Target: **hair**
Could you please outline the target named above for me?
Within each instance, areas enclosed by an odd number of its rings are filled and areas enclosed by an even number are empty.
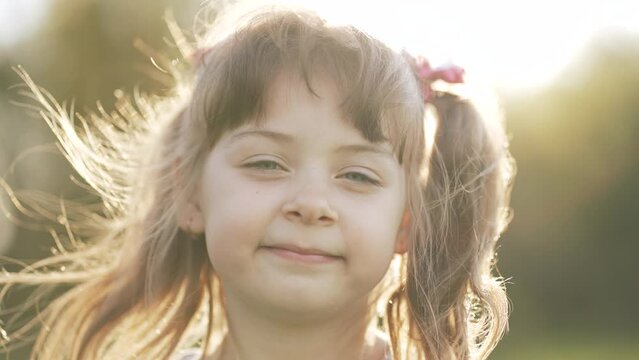
[[[383,282],[384,294],[375,299],[386,306],[383,324],[390,337],[394,359],[485,359],[507,329],[508,304],[502,278],[494,274],[496,241],[509,222],[508,204],[514,169],[500,117],[482,117],[469,100],[441,91],[425,106],[417,78],[408,58],[365,33],[349,26],[330,26],[318,16],[304,11],[280,10],[259,13],[224,39],[196,44],[202,55],[195,72],[186,65],[169,69],[177,82],[170,95],[120,97],[114,113],[96,112],[87,117],[67,113],[66,106],[59,106],[46,91],[36,86],[24,71],[19,71],[45,119],[59,140],[61,150],[82,178],[101,197],[97,209],[81,203],[57,202],[53,198],[20,196],[2,182],[16,208],[32,218],[61,220],[67,234],[64,239],[52,230],[59,252],[0,279],[4,285],[0,300],[14,284],[73,285],[39,312],[38,317],[7,333],[13,339],[24,339],[39,327],[31,358],[94,359],[122,358],[135,355],[147,358],[168,358],[180,346],[197,344],[206,350],[215,334],[226,329],[220,283],[208,258],[204,238],[194,238],[179,228],[176,218],[187,196],[195,189],[205,157],[223,134],[265,114],[269,87],[280,73],[298,75],[313,94],[313,77],[325,76],[334,81],[343,98],[339,111],[371,142],[389,141],[406,175],[407,199],[410,216],[410,241],[407,253],[398,257],[398,276]],[[43,294],[37,294],[23,306],[36,306]],[[63,217],[45,209],[47,204],[61,208]],[[178,41],[185,54],[193,53],[185,41]],[[10,342],[2,341],[8,352]]]

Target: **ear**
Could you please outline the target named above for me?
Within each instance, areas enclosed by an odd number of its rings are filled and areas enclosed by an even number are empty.
[[[395,253],[399,254],[403,254],[407,252],[410,243],[409,238],[411,221],[410,212],[407,208],[404,213],[401,222],[399,230],[397,236],[395,244]]]
[[[195,236],[204,233],[205,227],[204,214],[203,214],[198,200],[199,196],[199,190],[195,189],[192,194],[187,194],[188,198],[186,200],[179,208],[176,215],[176,219],[178,227],[188,234]],[[180,172],[177,166],[179,162],[179,158],[174,165],[173,169],[175,180],[175,185],[177,188],[182,187],[184,183]]]
[[[177,215],[177,223],[180,228],[185,232],[192,235],[199,235],[204,233],[205,227],[204,216],[198,202],[194,200],[195,197],[187,200],[184,205],[179,211]]]

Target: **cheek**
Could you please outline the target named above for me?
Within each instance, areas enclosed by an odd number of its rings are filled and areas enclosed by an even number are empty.
[[[347,264],[349,273],[351,274],[349,287],[363,293],[367,293],[375,287],[380,282],[387,271],[393,256],[394,248],[392,239],[386,234],[379,233],[374,232],[375,228],[369,228],[365,231],[353,232],[349,237],[352,242],[349,247],[348,261]]]
[[[368,278],[372,282],[378,282],[386,271],[394,253],[395,243],[400,222],[400,214],[404,211],[394,195],[379,199],[364,206],[358,206],[359,210],[350,212],[343,225],[351,264],[359,276]]]
[[[364,244],[357,244],[363,246],[370,242],[382,245],[384,243],[390,244],[394,243],[400,223],[403,211],[403,207],[399,197],[395,193],[390,193],[378,198],[374,198],[367,202],[356,204],[358,205],[348,212],[348,224],[353,224],[353,228],[358,232],[362,234],[366,234],[366,238],[361,240]]]
[[[205,219],[207,247],[211,261],[216,268],[226,265],[235,266],[253,254],[255,250],[263,240],[268,222],[276,208],[273,198],[266,192],[239,179],[218,177],[209,181],[208,186],[209,191],[203,191],[203,199],[205,204],[203,211]]]

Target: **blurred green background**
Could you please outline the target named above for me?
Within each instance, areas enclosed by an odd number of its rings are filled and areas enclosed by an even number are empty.
[[[639,238],[636,233],[639,217],[639,33],[620,30],[596,36],[545,86],[500,91],[513,153],[519,167],[511,200],[515,218],[501,240],[499,251],[499,271],[510,279],[508,288],[512,306],[510,330],[490,359],[639,359],[639,312],[636,305],[639,294]],[[179,25],[188,29],[198,8],[198,1],[159,0],[113,1],[82,0],[24,1],[40,5],[14,14],[24,28],[0,43],[0,172],[16,188],[34,188],[61,195],[72,195],[77,188],[69,181],[70,168],[60,155],[43,152],[22,156],[27,149],[55,141],[43,122],[9,102],[24,101],[11,86],[21,82],[11,67],[19,64],[58,100],[75,99],[76,110],[82,112],[95,109],[97,100],[108,110],[113,106],[115,89],[163,92],[169,85],[133,43],[140,38],[149,46],[167,53],[178,54],[167,41],[169,34],[162,18],[167,7],[172,8]],[[45,255],[51,246],[49,235],[13,227],[0,216],[0,253],[27,259]],[[0,0],[0,12],[17,11],[8,0]],[[12,172],[9,165],[16,159],[21,159]],[[26,354],[16,352],[11,358],[22,359]],[[27,27],[31,20],[38,26]]]

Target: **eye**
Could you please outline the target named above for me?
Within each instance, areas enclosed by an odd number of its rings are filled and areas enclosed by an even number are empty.
[[[251,162],[243,165],[243,167],[252,168],[260,170],[268,171],[281,170],[285,170],[281,165],[274,161],[268,160],[261,160],[259,161]]]
[[[360,172],[348,172],[343,175],[343,177],[356,182],[366,183],[378,186],[380,185],[380,182]]]

